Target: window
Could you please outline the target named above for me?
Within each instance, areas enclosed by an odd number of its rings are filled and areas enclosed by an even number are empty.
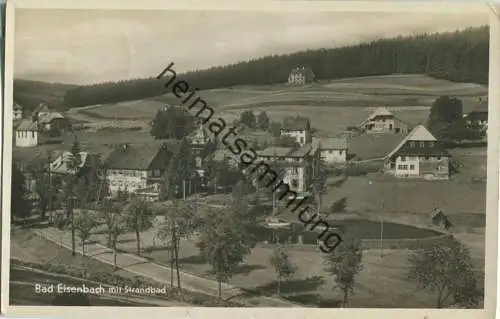
[[[304,137],[300,137],[300,143],[303,144],[304,142]]]
[[[434,142],[433,141],[429,141],[429,143],[428,141],[429,147],[434,147]]]
[[[298,188],[299,184],[299,181],[297,179],[293,179],[291,182],[292,189],[293,188],[295,189]]]
[[[441,161],[441,157],[437,157],[438,162],[440,159]]]
[[[294,174],[298,174],[298,168],[294,166],[292,167],[291,168],[291,173]]]
[[[415,169],[415,165],[411,164],[410,166],[410,170],[414,170]]]
[[[429,160],[429,156],[427,156],[426,155],[425,160]]]
[[[424,141],[420,141],[420,147],[423,148],[425,147],[425,142]]]
[[[405,162],[406,161],[406,157],[402,156],[401,159],[402,162]]]
[[[412,148],[416,147],[415,146],[415,142],[414,141],[410,141],[409,146]]]

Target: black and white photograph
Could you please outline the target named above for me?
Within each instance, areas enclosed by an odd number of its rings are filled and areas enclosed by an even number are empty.
[[[254,308],[262,312],[280,308],[301,311],[329,310],[334,317],[338,308],[419,309],[476,309],[467,318],[489,318],[495,305],[498,196],[498,165],[498,143],[498,110],[493,107],[492,77],[490,40],[494,10],[485,4],[449,3],[399,6],[367,4],[363,10],[342,10],[342,6],[296,1],[286,8],[284,1],[204,7],[199,2],[157,9],[135,5],[124,9],[114,0],[114,7],[50,7],[22,6],[23,0],[7,4],[6,60],[3,138],[3,195],[5,212],[3,216],[3,274],[7,312],[28,307],[49,313],[55,307],[117,307],[126,316],[134,307],[198,309],[198,315],[186,310],[179,318],[204,318],[202,308]]]

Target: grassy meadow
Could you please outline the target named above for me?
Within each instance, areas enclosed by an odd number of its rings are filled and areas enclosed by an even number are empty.
[[[475,99],[486,94],[487,90],[483,85],[464,83],[456,83],[431,78],[421,75],[393,75],[391,76],[379,76],[327,81],[296,87],[283,84],[264,86],[241,86],[201,91],[196,95],[205,99],[209,105],[215,109],[218,115],[229,121],[236,119],[243,111],[251,109],[256,112],[265,111],[273,121],[281,121],[285,116],[298,115],[310,117],[312,126],[316,128],[319,135],[338,135],[348,126],[356,125],[369,115],[376,107],[387,106],[400,118],[414,124],[422,123],[427,117],[432,102],[441,95],[449,95],[458,97],[463,100],[465,112],[475,107]],[[170,94],[143,100],[70,109],[69,114],[73,117],[93,122],[95,126],[122,126],[126,127],[139,126],[146,128],[148,123],[165,103],[179,104],[180,99]]]

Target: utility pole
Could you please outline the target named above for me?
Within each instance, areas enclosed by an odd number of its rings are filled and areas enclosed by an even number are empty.
[[[382,215],[380,219],[380,255],[382,259],[383,257],[383,232],[384,220],[385,206],[384,202],[382,200]]]
[[[69,198],[70,217],[71,219],[71,226],[72,246],[72,256],[75,256],[76,254],[76,242],[75,233],[74,214],[74,206],[73,208],[74,203],[74,199],[75,199],[73,195],[72,194]]]
[[[51,164],[51,152],[49,149],[48,154],[48,167],[49,187],[49,223],[51,223],[53,222],[53,218],[52,199],[53,195],[52,190],[52,183]]]

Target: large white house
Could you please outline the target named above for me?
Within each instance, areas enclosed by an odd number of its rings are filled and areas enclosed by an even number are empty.
[[[299,117],[295,118],[291,117],[288,117],[284,119],[282,127],[280,131],[280,136],[288,136],[294,138],[298,144],[302,146],[312,142],[312,137],[310,124],[309,119]]]
[[[430,179],[449,179],[449,159],[451,156],[439,141],[422,125],[417,125],[399,144],[396,148],[387,155],[384,166],[384,170],[388,173],[398,177],[412,177]]]
[[[305,84],[313,82],[315,77],[313,72],[310,68],[301,66],[303,67],[298,67],[292,70],[289,74],[288,80],[288,84],[297,85],[305,85]]]
[[[374,112],[358,125],[359,129],[367,133],[401,133],[405,134],[409,132],[409,124],[394,116],[394,114],[384,107],[379,107]]]
[[[316,177],[319,172],[319,151],[310,143],[297,148],[289,147],[271,147],[258,152],[258,159],[263,162],[268,164],[271,168],[276,165],[283,169],[283,182],[289,185],[290,189],[298,194],[302,194],[308,191],[314,178]]]
[[[344,137],[332,137],[328,138],[313,138],[313,142],[317,143],[320,150],[320,157],[323,163],[328,164],[345,163],[347,159],[347,139]]]
[[[37,146],[39,142],[39,138],[38,127],[37,123],[31,120],[25,119],[27,120],[22,121],[16,129],[15,136],[15,145],[18,147],[33,147]]]
[[[106,174],[111,195],[113,196],[117,195],[119,191],[130,192],[135,192],[140,189],[144,189],[160,182],[166,168],[167,158],[167,152],[160,146],[155,144],[151,145],[147,143],[139,144],[124,144],[113,150],[105,162]]]

